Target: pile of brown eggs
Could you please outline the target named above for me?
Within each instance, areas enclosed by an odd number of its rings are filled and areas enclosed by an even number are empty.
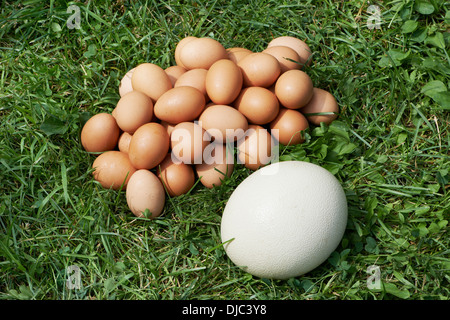
[[[177,44],[174,57],[177,64],[164,69],[154,63],[143,63],[128,71],[122,79],[119,88],[120,99],[112,113],[99,113],[91,117],[84,125],[81,134],[81,142],[86,151],[98,154],[92,165],[94,178],[105,188],[126,190],[127,205],[137,217],[155,218],[163,212],[166,194],[175,197],[188,192],[194,186],[197,177],[207,189],[220,185],[226,176],[230,176],[234,168],[235,161],[254,171],[272,160],[272,149],[275,144],[292,145],[305,142],[303,132],[311,124],[330,123],[337,117],[338,105],[332,94],[314,86],[312,80],[302,68],[310,62],[311,52],[307,44],[300,39],[285,36],[273,39],[262,52],[253,52],[245,48],[226,48],[219,42],[211,38],[186,37]]]

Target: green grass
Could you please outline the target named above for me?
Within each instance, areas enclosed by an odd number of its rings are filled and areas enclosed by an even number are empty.
[[[208,1],[206,7],[199,1],[166,1],[126,4],[122,1],[68,3],[61,1],[3,1],[0,15],[0,299],[381,299],[450,299],[449,189],[449,145],[450,73],[449,42],[450,6],[442,0],[424,1],[380,1],[381,29],[369,29],[366,22],[372,18],[366,1],[290,1],[254,0]],[[198,185],[189,194],[168,200],[162,217],[156,220],[136,219],[127,208],[124,193],[103,189],[92,179],[90,167],[94,158],[81,148],[80,129],[89,116],[103,111],[110,112],[118,100],[118,84],[125,72],[140,63],[149,61],[164,67],[174,64],[173,54],[177,41],[188,35],[213,37],[227,47],[239,46],[261,51],[274,36],[291,35],[306,40],[314,52],[312,65],[306,69],[316,86],[332,91],[339,103],[342,115],[331,126],[310,128],[306,144],[282,149],[280,159],[309,161],[327,168],[340,180],[347,194],[349,206],[348,227],[340,245],[325,263],[304,276],[283,281],[256,278],[240,270],[229,260],[220,244],[220,218],[227,200],[235,188],[250,172],[240,166],[220,188],[208,190]],[[80,267],[82,287],[70,290],[66,285],[66,268],[73,265]],[[367,288],[368,269],[372,264],[380,267],[382,289]],[[80,29],[69,29],[67,8],[71,3],[80,7]]]

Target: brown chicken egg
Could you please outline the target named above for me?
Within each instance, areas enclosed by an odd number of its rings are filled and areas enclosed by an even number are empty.
[[[172,83],[170,79],[168,74],[164,70],[164,69],[157,65],[152,63],[142,63],[136,67],[132,75],[132,86],[134,90],[142,92],[148,96],[152,99],[153,103],[158,100],[161,95],[167,91],[172,88]]]
[[[248,122],[244,115],[234,108],[227,105],[211,105],[203,111],[199,118],[199,123],[206,131],[212,139],[214,141],[222,143],[229,142],[233,142],[243,137],[248,127]]]
[[[195,165],[195,169],[202,185],[208,188],[221,185],[225,177],[230,177],[234,169],[234,159],[232,149],[227,147],[227,144],[217,143],[211,143],[205,150],[205,155],[203,163]]]
[[[273,159],[272,150],[274,143],[272,136],[266,129],[258,125],[249,125],[246,135],[237,142],[238,156],[239,163],[243,164],[247,168],[251,170],[255,170],[270,163]]]
[[[222,59],[217,61],[211,66],[207,72],[205,81],[206,91],[210,99],[216,104],[222,104],[226,105],[232,103],[238,95],[242,87],[243,79],[240,68],[233,61],[226,59]]]
[[[130,141],[128,153],[132,165],[137,169],[151,169],[155,167],[163,160],[169,149],[170,141],[169,135],[166,129],[161,124],[152,122],[143,125],[136,130]]]
[[[245,48],[239,47],[232,47],[234,48],[230,48],[226,49],[228,55],[228,59],[232,61],[237,64],[241,59],[249,54],[254,53],[250,50]]]
[[[312,97],[313,93],[313,84],[311,78],[304,72],[300,70],[289,70],[282,74],[277,80],[275,84],[275,93],[281,105],[287,108],[292,109],[297,109],[301,108],[307,104]]]
[[[187,71],[179,77],[174,86],[174,87],[189,86],[193,87],[199,90],[205,97],[205,101],[209,101],[208,95],[206,89],[206,80],[207,70],[205,69],[192,69]]]
[[[132,135],[130,133],[126,132],[122,132],[122,133],[119,137],[118,143],[117,143],[119,151],[121,151],[127,154],[128,154],[129,146],[131,139]]]
[[[189,42],[195,39],[197,39],[198,38],[193,36],[189,36],[180,40],[177,44],[174,54],[175,61],[177,66],[179,66],[185,69],[186,69],[184,65],[181,61],[180,56],[181,49]]]
[[[98,113],[90,118],[84,125],[81,132],[81,141],[82,145],[86,151],[91,152],[102,152],[112,150],[116,147],[120,133],[120,129],[115,119],[111,114],[107,113]]]
[[[280,74],[281,70],[280,65],[277,59],[273,56],[269,54],[260,52],[256,52],[248,55],[238,62],[238,65],[241,69],[243,77],[243,85],[247,87],[252,86],[268,87],[272,85],[276,80]]]
[[[120,98],[114,110],[113,114],[116,121],[121,130],[127,132],[132,133],[138,128],[142,125],[151,121],[153,116],[153,103],[150,97],[143,93],[138,91],[131,91]]]
[[[262,125],[270,122],[277,116],[279,109],[279,103],[277,97],[271,91],[266,88],[260,87],[247,87],[242,90],[237,98],[233,103],[235,108],[246,117],[249,123]]]
[[[151,171],[144,169],[139,169],[131,177],[128,183],[126,193],[126,201],[131,212],[138,217],[145,217],[150,219],[154,219],[161,215],[163,211],[165,203],[165,192],[162,184],[159,178]]]
[[[294,145],[302,143],[305,141],[302,131],[306,130],[309,126],[308,122],[305,116],[297,110],[282,108],[276,118],[270,123],[271,133],[274,138],[278,140],[280,144],[287,145]]]
[[[301,69],[302,65],[299,62],[300,58],[296,51],[289,47],[283,46],[271,46],[261,52],[267,53],[275,57],[278,61],[281,69],[281,74],[289,70],[296,69]]]
[[[179,86],[171,89],[164,93],[156,102],[154,106],[154,112],[157,118],[172,124],[176,124],[187,121],[193,121],[200,115],[204,108],[206,103],[204,94],[194,87],[188,86]]]
[[[160,124],[165,128],[166,128],[167,131],[170,137],[172,130],[173,132],[173,128],[177,125],[174,124],[171,124],[166,121],[161,121]]]
[[[187,71],[186,69],[182,67],[177,65],[173,65],[165,69],[166,74],[168,75],[171,81],[173,87],[178,78]]]
[[[311,61],[310,56],[311,58],[312,52],[309,46],[303,41],[297,38],[290,36],[280,36],[270,41],[267,47],[278,46],[286,46],[291,48],[296,51],[300,58],[299,62],[303,65],[309,65]]]
[[[133,89],[131,81],[132,75],[135,69],[134,67],[127,72],[121,80],[119,87],[119,95],[122,96],[129,92],[133,91]]]
[[[180,161],[186,164],[195,164],[202,163],[204,150],[211,140],[210,136],[206,132],[200,125],[194,122],[183,122],[178,124],[174,127],[170,136],[172,154]]]
[[[207,37],[202,37],[188,41],[182,46],[179,52],[179,58],[182,66],[189,70],[198,68],[209,69],[212,64],[218,60],[228,58],[226,50],[221,43],[214,39]]]
[[[120,151],[110,150],[112,151],[107,151],[99,155],[94,161],[92,167],[94,169],[93,173],[94,179],[100,183],[105,188],[117,190],[123,186],[123,190],[127,188],[127,183],[136,170],[131,163],[127,154]]]
[[[312,98],[307,105],[302,108],[301,111],[306,117],[308,121],[315,125],[320,125],[321,121],[329,125],[333,121],[338,117],[339,107],[335,97],[329,92],[323,89],[318,88],[314,88]],[[325,113],[323,114],[315,114],[317,113]]]
[[[175,197],[186,193],[194,186],[195,182],[195,177],[194,170],[192,166],[176,160],[176,164],[172,158],[172,153],[168,153],[164,160],[158,166],[156,170],[158,177],[161,181],[166,190],[171,197]]]

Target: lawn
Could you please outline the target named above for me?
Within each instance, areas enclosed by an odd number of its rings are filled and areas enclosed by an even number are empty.
[[[448,300],[450,296],[449,186],[450,34],[450,5],[443,0],[379,1],[371,7],[367,1],[276,1],[272,0],[160,1],[133,2],[117,1],[32,1],[2,1],[0,15],[0,299],[153,299],[358,300],[431,299]],[[210,190],[198,184],[190,193],[167,200],[162,217],[154,220],[136,218],[128,209],[124,192],[104,189],[92,178],[91,167],[94,157],[83,150],[80,140],[80,129],[89,117],[100,112],[111,112],[119,98],[118,87],[121,79],[128,70],[142,62],[152,62],[164,68],[174,64],[174,49],[179,40],[187,36],[212,37],[227,47],[245,47],[253,51],[262,51],[272,38],[284,35],[294,36],[306,41],[313,51],[312,62],[305,70],[316,86],[330,91],[338,100],[341,115],[329,126],[310,127],[304,144],[281,148],[280,161],[297,160],[315,163],[331,171],[341,183],[347,195],[349,210],[348,225],[342,241],[326,262],[305,275],[287,280],[260,279],[242,271],[227,258],[220,241],[221,214],[231,193],[252,172],[240,165],[221,186]],[[81,283],[74,287],[67,284],[71,268],[78,272]]]

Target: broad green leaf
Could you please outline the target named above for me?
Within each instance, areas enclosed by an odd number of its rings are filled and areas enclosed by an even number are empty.
[[[432,97],[433,94],[440,92],[446,91],[447,89],[445,85],[442,81],[438,80],[433,80],[424,85],[424,86],[420,92],[430,97]]]
[[[425,27],[420,27],[415,30],[415,31],[411,33],[410,39],[417,42],[422,42],[427,38],[428,34],[428,29]]]
[[[51,116],[47,117],[41,125],[40,128],[43,132],[50,136],[50,135],[57,134],[64,134],[67,130],[68,129],[67,124],[65,121],[63,121],[56,117],[51,115]]]
[[[61,32],[62,28],[61,27],[58,23],[53,22],[51,25],[52,31],[57,32]]]
[[[439,105],[440,105],[442,109],[446,110],[450,110],[450,91],[441,91],[443,92],[438,92],[431,94],[431,98]]]
[[[402,299],[408,299],[410,296],[410,294],[408,290],[402,290],[398,288],[395,284],[391,283],[384,283],[383,285],[386,292],[395,296]]]
[[[430,2],[426,1],[416,1],[415,4],[415,10],[421,14],[428,15],[433,13],[435,9],[434,8],[434,7]]]
[[[429,44],[437,47],[441,49],[445,49],[445,43],[443,34],[441,32],[437,32],[434,36],[427,37],[425,40],[425,44]]]
[[[418,26],[418,22],[413,20],[409,20],[405,21],[401,29],[403,34],[404,33],[411,33],[416,30]]]

